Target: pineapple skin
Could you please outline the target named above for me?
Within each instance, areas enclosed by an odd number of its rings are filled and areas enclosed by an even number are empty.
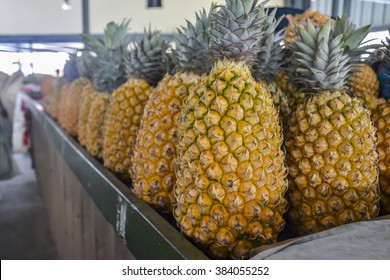
[[[283,70],[278,73],[279,78],[275,86],[268,87],[274,100],[274,103],[279,110],[280,118],[284,126],[286,124],[291,113],[297,106],[305,101],[305,94],[297,90],[296,86],[291,82],[286,71]]]
[[[379,179],[381,195],[381,203],[382,207],[385,212],[390,213],[390,132],[390,101],[386,101],[382,100],[381,104],[373,111],[373,117],[375,126],[377,129],[378,142],[379,164],[379,170],[380,172]]]
[[[287,162],[289,167],[289,186],[288,197],[290,204],[290,208],[287,214],[291,229],[300,235],[317,232],[340,225],[352,222],[372,219],[378,215],[379,205],[378,168],[377,169],[378,154],[376,150],[376,130],[370,118],[370,111],[363,107],[361,100],[349,96],[345,93],[338,91],[332,92],[324,92],[309,99],[303,104],[298,105],[297,110],[290,115],[286,137]]]
[[[355,66],[358,71],[353,74],[350,79],[349,84],[349,89],[352,94],[357,97],[363,100],[364,104],[368,109],[373,110],[378,106],[379,86],[379,81],[376,74],[372,68],[368,64],[360,63]]]
[[[176,154],[176,148],[178,132],[178,125],[182,100],[186,96],[192,91],[195,85],[199,83],[201,77],[192,73],[181,73],[179,72],[172,76],[167,74],[159,83],[147,102],[145,107],[137,137],[132,164],[132,170],[133,192],[139,197],[156,208],[164,212],[171,212],[174,203],[173,192],[173,187],[176,181],[174,166],[174,158]]]
[[[105,115],[109,102],[109,96],[107,93],[99,92],[94,92],[93,94],[89,112],[87,125],[86,146],[87,150],[89,154],[99,159],[103,159],[103,127]]]
[[[79,110],[81,94],[83,90],[83,87],[89,83],[91,83],[90,80],[84,77],[80,77],[72,82],[69,86],[68,93],[66,101],[65,118],[66,127],[70,135],[77,137],[78,129]]]
[[[91,104],[94,92],[94,91],[93,87],[91,82],[90,84],[86,84],[83,88],[80,98],[79,113],[79,118],[77,132],[79,144],[86,148],[87,142],[87,132],[88,118]]]
[[[58,120],[60,125],[63,129],[67,131],[66,126],[66,110],[69,88],[69,84],[65,84],[61,87],[60,94],[60,99],[58,105],[59,105],[58,112]]]
[[[149,97],[153,89],[144,79],[130,79],[114,91],[108,108],[104,122],[104,139],[103,152],[104,166],[112,171],[122,175],[125,179],[130,177],[131,160],[133,156],[136,137],[140,124],[145,104]]]
[[[60,90],[56,90],[52,96],[50,103],[49,112],[50,115],[53,119],[58,121],[59,115],[59,105],[61,96],[60,94]]]
[[[277,112],[269,93],[260,83],[256,83],[252,77],[248,66],[243,62],[234,62],[226,59],[216,63],[208,77],[204,78],[199,86],[187,99],[182,108],[176,159],[177,165],[177,180],[174,192],[176,203],[172,212],[182,232],[199,244],[208,248],[211,254],[217,258],[229,258],[240,259],[247,258],[251,248],[276,241],[277,235],[285,226],[283,215],[288,207],[287,201],[284,197],[287,187],[287,171],[284,161],[284,154],[281,149],[282,135]]]

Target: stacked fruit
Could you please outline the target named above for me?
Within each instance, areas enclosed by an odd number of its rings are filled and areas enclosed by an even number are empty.
[[[378,106],[374,109],[373,114],[375,125],[377,129],[378,141],[379,163],[380,176],[379,178],[381,189],[381,200],[383,208],[386,212],[390,213],[390,132],[390,101],[388,100],[381,99]],[[383,44],[384,45],[383,52],[382,62],[383,72],[379,73],[384,76],[380,76],[383,81],[381,81],[381,92],[382,96],[390,96],[389,92],[390,84],[390,35]],[[389,36],[390,34],[390,27],[389,29]]]
[[[180,132],[179,127],[180,111],[184,99],[189,97],[195,86],[200,82],[201,78],[211,70],[211,64],[208,49],[210,38],[210,18],[204,11],[196,15],[196,22],[194,26],[189,22],[179,32],[176,38],[177,49],[173,53],[173,58],[177,66],[172,71],[176,73],[166,74],[152,93],[146,104],[135,146],[132,168],[133,190],[136,195],[160,210],[171,212],[175,201],[173,191],[176,180],[174,169],[174,160]]]
[[[113,91],[112,97],[105,117],[103,137],[104,138],[103,149],[104,166],[121,177],[126,180],[130,175],[130,170],[134,152],[134,147],[137,134],[144,108],[154,88],[167,71],[168,58],[166,53],[168,48],[168,44],[163,38],[160,32],[152,31],[149,26],[149,30],[145,30],[143,39],[139,42],[135,43],[133,49],[129,52],[125,58],[125,71],[129,80]]]
[[[127,20],[118,25],[113,22],[108,23],[105,30],[103,40],[99,40],[89,36],[85,36],[87,49],[96,53],[94,68],[92,71],[92,87],[87,87],[87,90],[92,90],[88,93],[90,96],[90,104],[86,103],[85,105],[89,105],[89,110],[86,128],[85,144],[88,151],[91,155],[101,159],[103,158],[104,126],[105,114],[108,108],[110,99],[112,92],[126,81],[126,74],[124,68],[124,58],[128,51],[128,46],[130,42],[130,36],[127,34],[130,20]],[[88,110],[87,107],[81,110]]]
[[[319,13],[309,12],[289,19],[299,26],[292,28],[291,24],[285,31],[285,43],[283,48],[281,32],[276,32],[280,19],[275,19],[276,9],[269,14],[258,0],[227,0],[224,6],[212,6],[207,14],[205,10],[196,14],[196,21],[181,28],[175,37],[176,48],[172,50],[159,32],[146,29],[142,40],[131,43],[127,34],[129,20],[120,24],[108,23],[103,40],[85,36],[87,53],[73,59],[82,77],[62,87],[59,121],[68,132],[78,138],[92,156],[103,159],[105,167],[127,182],[131,179],[133,193],[161,212],[172,212],[182,233],[217,258],[247,258],[251,248],[276,241],[285,226],[284,213],[290,229],[298,234],[316,232],[347,223],[370,219],[378,215],[380,198],[386,212],[390,210],[390,102],[378,99],[379,83],[374,71],[359,59],[366,49],[360,46],[368,31],[368,27],[358,29],[344,17],[333,20]],[[381,46],[381,65],[390,70],[390,40]],[[386,85],[390,85],[389,77],[385,75]]]

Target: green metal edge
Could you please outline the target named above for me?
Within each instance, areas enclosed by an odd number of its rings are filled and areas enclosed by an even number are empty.
[[[43,107],[37,102],[28,98],[29,107],[33,115],[39,122],[52,140],[77,178],[93,200],[106,219],[114,228],[127,247],[137,259],[209,259],[199,249],[190,242],[152,208],[144,202],[136,197],[127,186],[106,169],[71,137],[60,128],[55,121],[48,116],[44,111]]]

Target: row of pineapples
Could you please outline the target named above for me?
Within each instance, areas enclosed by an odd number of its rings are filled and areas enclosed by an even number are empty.
[[[287,28],[284,48],[282,31],[275,32],[280,21],[275,18],[275,11],[269,14],[258,0],[226,0],[226,6],[212,6],[208,14],[204,10],[197,14],[195,24],[188,22],[175,37],[176,48],[172,49],[159,32],[146,30],[142,41],[131,42],[127,34],[129,21],[107,24],[103,40],[85,36],[86,50],[69,63],[77,66],[80,77],[62,85],[57,103],[51,107],[52,116],[94,156],[103,160],[104,166],[126,181],[132,180],[131,188],[136,195],[162,212],[172,212],[182,233],[217,258],[247,258],[251,248],[275,241],[285,226],[284,213],[289,228],[299,234],[312,233],[343,224],[372,218],[378,215],[380,198],[385,211],[390,211],[390,103],[377,98],[378,82],[369,68],[359,63],[359,56],[365,50],[359,46],[368,32],[368,27],[358,29],[343,17],[332,20],[323,15],[310,12],[295,22],[300,24],[295,29]],[[385,55],[382,63],[390,68],[390,41],[381,50]],[[356,73],[358,65],[364,70]]]

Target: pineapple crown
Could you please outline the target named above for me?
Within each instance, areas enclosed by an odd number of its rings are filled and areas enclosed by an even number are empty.
[[[131,38],[128,32],[130,20],[123,20],[121,24],[117,24],[113,22],[109,22],[106,26],[103,39],[97,39],[89,35],[83,35],[86,47],[85,49],[94,52],[96,56],[94,58],[95,62],[92,75],[92,80],[94,88],[99,91],[111,93],[116,88],[126,81],[126,74],[124,68],[124,57],[127,52],[128,46],[131,40]]]
[[[342,36],[343,47],[344,53],[350,57],[350,62],[354,64],[360,62],[360,58],[362,54],[367,54],[367,50],[373,47],[372,45],[361,46],[365,37],[366,37],[370,29],[370,25],[365,26],[359,29],[356,29],[356,25],[351,22],[353,21],[347,20],[345,12],[342,17],[337,17],[334,27],[331,34],[333,38],[334,38],[340,35]]]
[[[332,36],[331,20],[327,21],[320,30],[317,31],[309,19],[306,32],[304,26],[297,26],[297,32],[300,37],[301,41],[292,42],[290,47],[293,52],[295,73],[293,79],[298,86],[304,91],[309,92],[320,92],[326,90],[335,90],[344,88],[347,76],[350,70],[349,56],[344,53],[345,39],[344,41],[342,33],[336,37]]]
[[[76,59],[76,66],[81,77],[92,78],[93,70],[95,66],[96,61],[89,51],[82,50],[82,51],[78,53],[78,55]]]
[[[63,71],[64,72],[63,76],[68,83],[69,83],[76,79],[80,76],[78,69],[76,66],[76,62],[77,58],[76,54],[69,54],[69,58],[65,63]]]
[[[267,82],[271,82],[276,80],[278,76],[278,72],[281,68],[282,64],[283,50],[281,43],[283,36],[283,30],[275,32],[277,27],[283,18],[282,16],[278,19],[275,17],[277,9],[275,9],[268,15],[263,23],[263,26],[259,27],[264,31],[264,35],[257,43],[257,45],[260,50],[257,55],[257,63],[253,65],[252,72],[256,80],[264,80]]]
[[[155,86],[163,77],[167,73],[168,63],[168,59],[167,52],[169,45],[164,39],[160,31],[152,31],[150,24],[148,29],[144,28],[144,37],[140,42],[136,42],[131,50],[128,54],[125,59],[126,64],[125,65],[126,72],[129,77],[133,77],[143,79],[150,85]]]
[[[357,30],[352,22],[346,20],[346,16],[344,14],[342,18],[338,17],[337,18],[333,29],[330,18],[319,31],[316,29],[309,19],[307,31],[301,26],[297,26],[297,31],[300,37],[301,41],[292,43],[291,48],[294,59],[294,64],[293,68],[295,72],[293,78],[297,85],[301,87],[303,91],[316,92],[327,90],[331,91],[345,88],[350,75],[355,71],[352,66],[359,62],[360,56],[373,46],[361,46],[362,42],[368,33],[370,26],[365,26]]]
[[[216,6],[213,2],[208,15],[205,9],[196,14],[195,26],[187,20],[187,27],[181,27],[181,31],[179,28],[175,39],[177,47],[173,54],[174,58],[178,65],[178,68],[183,71],[193,72],[199,74],[207,73],[211,70],[212,64],[209,50],[210,36],[210,32],[212,24],[211,13],[216,9]]]
[[[254,64],[257,59],[257,54],[259,50],[257,43],[260,38],[263,34],[263,31],[258,27],[262,25],[262,22],[265,18],[262,11],[268,0],[258,5],[259,0],[226,0],[226,6],[220,6],[219,11],[213,13],[214,26],[211,31],[211,37],[210,48],[212,55],[215,60],[226,58],[238,61],[245,61],[249,64]]]

